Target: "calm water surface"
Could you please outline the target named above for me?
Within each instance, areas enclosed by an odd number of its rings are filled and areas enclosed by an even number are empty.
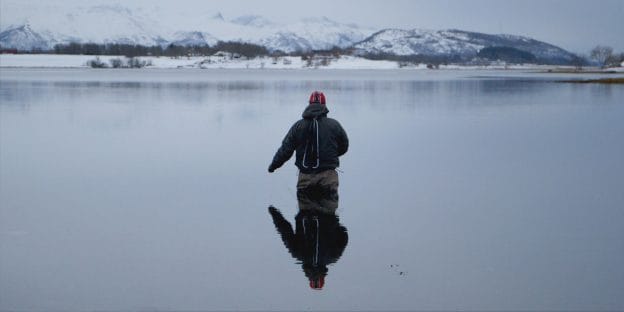
[[[2,69],[0,78],[0,310],[394,310],[582,310],[624,310],[624,89],[621,85],[569,84],[551,81],[570,77],[509,72],[441,71],[269,71]],[[335,263],[329,265],[322,290],[313,290],[299,260],[293,258],[284,245],[268,209],[272,204],[293,227],[298,210],[295,188],[297,171],[292,160],[272,175],[265,170],[288,128],[299,118],[311,90],[325,91],[331,116],[339,120],[351,138],[351,150],[341,159],[338,216],[327,223],[346,230],[349,240]]]

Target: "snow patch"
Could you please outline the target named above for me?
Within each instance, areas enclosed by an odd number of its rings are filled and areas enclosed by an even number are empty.
[[[310,60],[304,60],[300,57],[291,56],[279,57],[260,57],[249,59],[225,52],[220,52],[208,57],[181,57],[177,58],[163,57],[138,57],[138,59],[152,63],[146,68],[187,68],[210,69],[222,68],[241,69],[327,69],[398,69],[398,63],[390,61],[379,61],[349,56],[343,56],[339,58],[331,58],[325,59],[321,57]],[[88,67],[88,62],[94,60],[96,56],[84,55],[12,54],[0,54],[0,67],[49,68],[81,68]],[[112,59],[125,59],[125,56],[97,56],[101,62],[109,65]]]

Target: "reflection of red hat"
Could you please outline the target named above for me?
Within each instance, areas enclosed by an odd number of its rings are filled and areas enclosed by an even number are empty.
[[[310,281],[310,288],[317,290],[322,290],[322,289],[324,285],[324,276],[322,275],[316,278],[310,278],[309,283]]]
[[[325,95],[321,92],[317,91],[314,91],[310,96],[309,100],[309,104],[321,104],[325,105],[326,103]]]

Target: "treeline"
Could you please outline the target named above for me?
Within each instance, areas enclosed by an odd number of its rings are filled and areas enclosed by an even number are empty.
[[[142,60],[138,58],[132,57],[126,59],[116,58],[110,59],[108,63],[104,62],[97,55],[96,58],[92,60],[87,61],[87,66],[94,68],[142,68],[148,66],[152,66],[151,60]]]
[[[176,44],[149,46],[129,44],[110,43],[106,44],[88,43],[78,43],[58,44],[51,50],[34,49],[29,51],[23,51],[15,49],[4,49],[0,46],[0,53],[21,53],[40,54],[45,53],[83,55],[106,55],[125,56],[129,58],[140,56],[161,56],[170,57],[209,56],[221,51],[231,53],[230,57],[241,57],[252,58],[260,56],[301,56],[303,60],[311,62],[324,58],[328,60],[345,55],[354,55],[373,60],[386,60],[398,62],[400,66],[414,64],[425,64],[436,67],[440,65],[453,64],[466,64],[481,65],[498,60],[510,63],[525,63],[571,65],[579,67],[596,64],[604,68],[609,67],[618,67],[624,60],[624,52],[615,53],[611,47],[605,46],[597,46],[590,51],[590,55],[575,55],[571,58],[554,58],[542,59],[529,52],[514,48],[502,46],[496,47],[487,47],[474,54],[416,55],[398,55],[390,53],[367,53],[351,48],[343,48],[335,47],[324,50],[299,51],[288,53],[280,51],[269,51],[265,46],[249,43],[226,41],[220,41],[214,45],[197,45],[189,46]]]
[[[575,54],[570,57],[572,58],[554,57],[545,59],[543,58],[539,58],[530,52],[507,46],[489,46],[481,49],[477,54],[477,62],[484,60],[489,62],[494,61],[502,61],[513,64],[537,64],[560,65],[571,65],[580,68],[592,64],[587,58]]]
[[[122,55],[127,57],[146,56],[164,56],[171,57],[194,56],[205,56],[212,55],[219,51],[227,52],[250,58],[258,56],[263,56],[271,54],[264,46],[248,43],[219,41],[218,43],[212,46],[207,45],[195,46],[185,46],[172,44],[165,46],[150,46],[110,43],[111,44],[80,43],[58,44],[54,46],[53,53],[58,54],[83,55]]]
[[[499,60],[511,63],[521,64],[526,63],[537,63],[538,61],[537,57],[533,54],[529,52],[510,47],[500,46],[502,47],[487,47],[482,49],[477,53],[477,57],[483,58],[492,61]]]
[[[399,63],[410,64],[429,64],[434,66],[443,65],[454,63],[461,63],[469,60],[458,54],[446,55],[398,55],[390,53],[367,53],[365,54],[360,54],[359,56],[369,59],[374,60],[386,60],[395,61]]]
[[[429,55],[422,54],[416,55],[397,55],[390,53],[377,53],[361,54],[362,57],[373,60],[389,60],[398,62],[400,65],[417,64],[426,64],[431,67],[437,67],[440,65],[457,64],[486,65],[494,61],[502,61],[512,64],[554,64],[585,65],[589,63],[586,60],[581,58],[570,60],[566,60],[552,59],[548,60],[540,59],[531,53],[510,47],[487,47],[482,49],[477,54],[451,54]]]

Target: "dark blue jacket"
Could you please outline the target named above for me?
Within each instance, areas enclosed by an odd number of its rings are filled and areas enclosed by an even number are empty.
[[[347,152],[349,143],[346,133],[338,121],[327,117],[328,110],[326,105],[318,104],[310,104],[304,111],[302,115],[302,119],[298,121],[291,127],[274,157],[269,169],[274,170],[280,167],[292,157],[292,153],[296,151],[296,159],[295,164],[302,173],[316,173],[337,168],[339,165],[339,157]]]

